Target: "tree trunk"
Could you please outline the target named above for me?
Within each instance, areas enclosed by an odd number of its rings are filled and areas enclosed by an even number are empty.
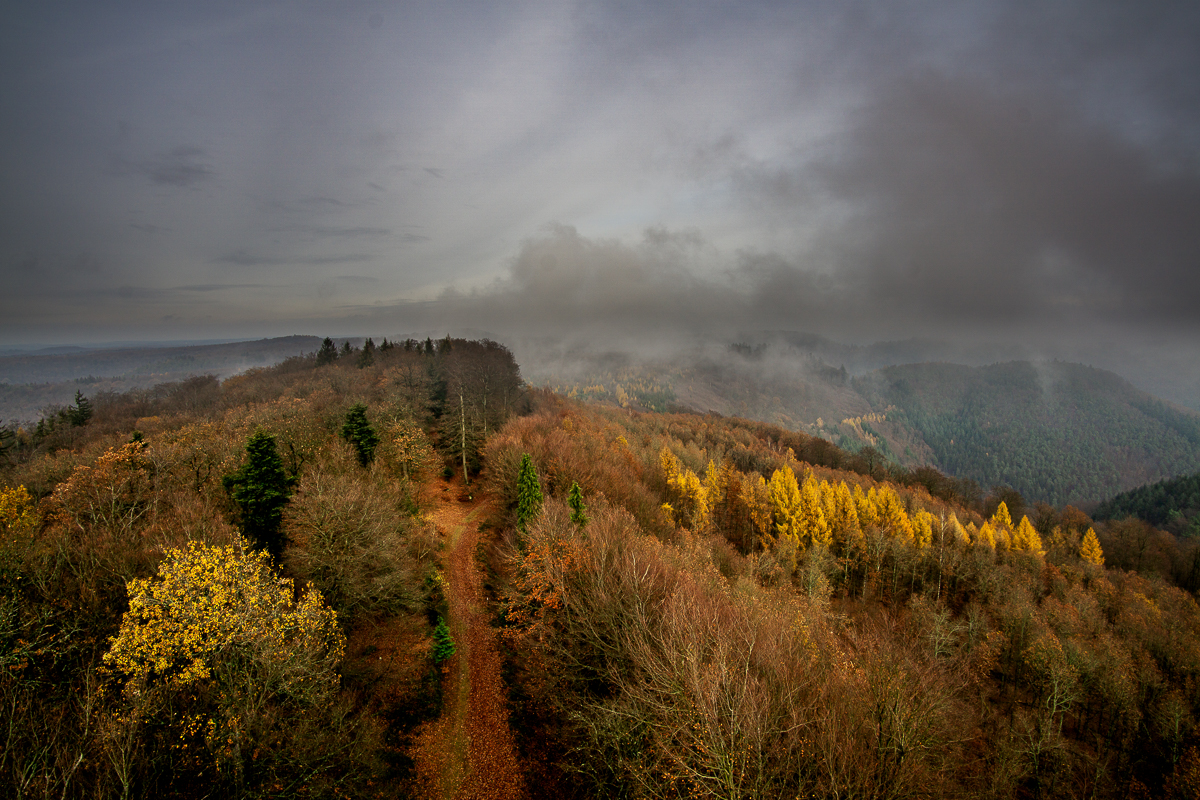
[[[469,485],[469,476],[467,462],[466,439],[465,410],[465,402],[461,387],[460,390],[461,437],[463,474],[464,485]]]

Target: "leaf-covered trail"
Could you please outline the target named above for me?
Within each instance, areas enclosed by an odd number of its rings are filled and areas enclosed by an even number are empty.
[[[446,592],[449,608],[449,625],[458,653],[447,662],[442,716],[420,732],[413,749],[416,777],[423,796],[457,800],[516,800],[527,796],[509,722],[501,673],[502,663],[494,631],[484,604],[483,576],[474,556],[480,539],[478,524],[485,511],[486,501],[479,495],[469,503],[458,500],[463,488],[458,480],[444,484],[431,516],[446,544],[445,561]]]

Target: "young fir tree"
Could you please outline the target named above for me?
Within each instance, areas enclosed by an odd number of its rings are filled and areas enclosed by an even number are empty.
[[[268,552],[277,564],[287,541],[281,530],[282,508],[288,501],[297,480],[286,474],[273,437],[260,429],[251,436],[246,445],[246,462],[239,470],[224,477],[223,484],[238,507],[242,532],[253,543]]]
[[[577,482],[573,482],[570,488],[568,498],[568,503],[572,511],[571,520],[578,526],[582,527],[587,524],[588,519],[581,489]]]
[[[326,337],[323,341],[321,347],[316,356],[317,365],[320,366],[333,363],[338,359],[338,348],[330,337]]]
[[[524,532],[528,523],[540,512],[543,501],[543,496],[535,467],[529,454],[524,453],[521,461],[517,484],[517,529]]]
[[[72,426],[83,426],[90,420],[93,415],[93,409],[89,400],[84,396],[80,390],[77,390],[75,397],[75,404],[67,410],[67,416]]]
[[[360,462],[364,466],[368,465],[373,460],[376,448],[381,440],[366,418],[366,406],[360,403],[355,405],[348,411],[341,432],[341,436],[349,441],[356,449]]]
[[[447,624],[443,618],[439,616],[433,635],[434,641],[432,656],[435,663],[440,665],[456,653],[456,646],[451,635]]]

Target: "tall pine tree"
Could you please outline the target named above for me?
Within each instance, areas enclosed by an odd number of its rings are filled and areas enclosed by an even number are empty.
[[[267,551],[278,565],[287,540],[281,530],[282,509],[289,499],[297,479],[285,474],[281,458],[277,451],[275,438],[260,429],[249,438],[246,447],[246,462],[239,470],[224,477],[223,484],[238,508],[242,532],[253,544]]]

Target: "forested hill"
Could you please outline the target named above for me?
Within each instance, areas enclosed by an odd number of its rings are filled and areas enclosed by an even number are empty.
[[[1200,416],[1177,408],[1136,389],[1116,374],[1082,365],[1058,362],[1011,362],[975,368],[949,364],[918,364],[883,368],[853,381],[854,388],[877,409],[893,407],[888,418],[906,423],[923,438],[936,457],[936,466],[953,475],[974,479],[985,487],[1006,482],[1027,498],[1058,504],[1091,502],[1129,488],[1200,469]]]
[[[1132,516],[1169,530],[1179,536],[1200,536],[1200,473],[1149,484],[1115,496],[1100,505],[1095,515],[1097,519],[1121,519]]]

